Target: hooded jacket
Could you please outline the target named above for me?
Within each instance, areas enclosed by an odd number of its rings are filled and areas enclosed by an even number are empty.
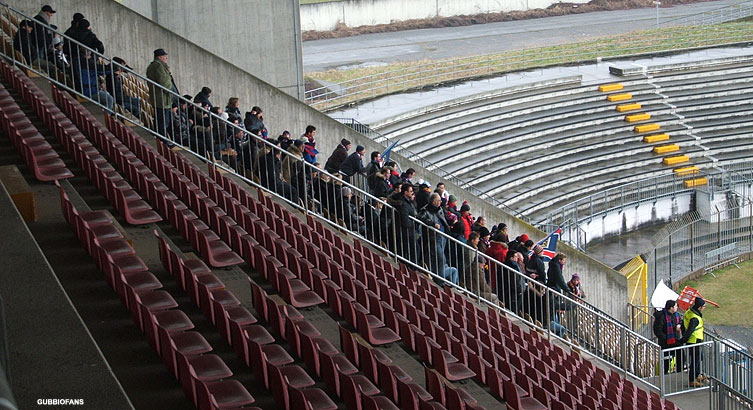
[[[284,155],[281,164],[281,175],[283,180],[289,183],[293,183],[299,172],[302,165],[299,160],[302,159],[303,154],[301,149],[292,143],[287,150],[290,155]]]

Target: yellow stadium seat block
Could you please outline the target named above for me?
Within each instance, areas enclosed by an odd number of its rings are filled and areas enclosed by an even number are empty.
[[[673,165],[689,161],[689,157],[686,155],[678,155],[680,156],[666,157],[662,160],[665,165]]]
[[[686,188],[690,188],[700,186],[707,185],[709,180],[705,177],[701,177],[699,178],[691,179],[683,181]]]
[[[633,122],[643,121],[647,120],[651,118],[651,115],[648,113],[641,113],[639,114],[626,115],[625,117],[625,121],[632,123]]]
[[[634,129],[635,132],[641,133],[659,130],[660,129],[660,125],[656,123],[652,123],[654,124],[649,124],[637,125]]]
[[[618,83],[611,83],[613,84],[608,84],[600,85],[599,87],[599,91],[602,92],[608,92],[621,90],[624,88],[622,84]]]
[[[664,134],[657,134],[643,137],[643,141],[649,143],[659,142],[669,140],[670,136],[668,134],[662,133]]]
[[[678,145],[674,144],[669,144],[671,145],[666,145],[654,147],[654,152],[658,154],[664,154],[666,153],[678,151],[680,147]]]
[[[674,169],[673,171],[676,175],[680,176],[693,174],[699,172],[699,168],[696,166],[686,166],[688,167],[683,167]]]
[[[629,104],[624,104],[616,106],[616,111],[620,112],[624,112],[629,111],[640,109],[642,105],[638,103],[633,103]]]
[[[607,96],[607,100],[611,102],[621,101],[630,100],[633,96],[629,93],[624,93],[620,94],[615,94],[609,95]]]

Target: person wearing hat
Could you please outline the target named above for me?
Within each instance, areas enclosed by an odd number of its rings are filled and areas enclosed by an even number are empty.
[[[433,273],[441,277],[444,277],[446,263],[445,258],[446,238],[432,229],[423,228],[422,238],[425,251],[425,262]],[[450,227],[447,221],[441,206],[441,197],[437,194],[431,194],[427,204],[420,208],[418,212],[418,217],[424,224],[437,230],[443,233],[448,233]]]
[[[167,129],[170,119],[170,113],[172,105],[172,95],[168,90],[172,90],[172,78],[168,64],[168,54],[164,49],[160,48],[153,51],[154,59],[148,66],[146,72],[147,78],[152,81],[148,83],[150,99],[155,111],[156,132],[163,137],[168,137]],[[166,89],[166,90],[155,86],[152,82]]]
[[[391,169],[388,167],[384,167],[381,172],[374,173],[373,179],[373,186],[370,192],[376,197],[387,197],[391,194],[392,190],[389,183],[389,177],[391,173]]]
[[[338,145],[327,160],[325,164],[325,171],[334,174],[340,171],[342,164],[348,156],[348,152],[351,146],[351,142],[346,139],[342,139]]]
[[[101,54],[105,53],[105,48],[103,43],[98,38],[95,33],[91,29],[91,25],[89,21],[85,19],[83,19],[78,22],[78,29],[75,33],[73,39],[77,41],[87,47]]]
[[[34,23],[29,20],[23,20],[19,23],[19,27],[13,39],[13,44],[14,50],[18,51],[29,64],[37,57],[36,42],[33,36]]]
[[[674,347],[680,346],[681,334],[681,318],[678,312],[678,306],[675,300],[667,300],[663,310],[659,310],[654,313],[653,333],[657,338],[658,342],[662,349],[666,349]],[[664,368],[667,374],[671,372],[672,359],[678,357],[674,355],[665,357],[664,362]],[[674,365],[680,369],[683,367],[676,364]]]
[[[487,250],[490,246],[490,231],[485,227],[481,227],[477,232],[479,233],[480,237],[478,248],[480,252],[486,253]]]
[[[683,317],[683,336],[680,341],[680,344],[686,344],[691,345],[703,343],[704,337],[704,326],[703,313],[706,303],[704,299],[700,297],[696,297],[692,307],[686,311]],[[708,383],[707,378],[701,371],[701,363],[703,359],[702,347],[698,346],[696,347],[691,347],[688,354],[689,358],[688,379],[691,387],[703,387]]]
[[[547,275],[543,259],[542,258],[543,248],[539,245],[535,245],[533,248],[533,253],[529,257],[527,261],[525,266],[526,272],[530,278],[545,284],[547,284]]]
[[[70,64],[67,57],[63,51],[63,40],[59,37],[54,37],[52,47],[48,54],[48,61],[52,62],[55,66],[62,74],[67,73],[70,68]]]
[[[567,284],[571,294],[576,297],[581,299],[585,299],[585,295],[582,289],[579,274],[574,273],[571,277]]]
[[[79,25],[78,23],[85,18],[84,15],[79,12],[77,12],[73,14],[72,20],[70,26],[64,33],[65,36],[69,37],[73,37],[73,35],[78,29]]]
[[[418,186],[418,191],[416,194],[416,205],[419,210],[429,203],[429,199],[431,195],[430,185],[426,180],[420,179]],[[441,202],[441,196],[440,199]]]
[[[360,174],[365,175],[367,168],[363,164],[363,157],[366,151],[363,146],[358,145],[355,151],[345,158],[340,167],[340,171],[344,176],[343,180],[350,183],[350,178],[356,174]]]
[[[413,219],[418,216],[415,208],[414,199],[415,195],[411,184],[402,184],[400,192],[393,193],[388,199],[388,203],[398,212],[394,217],[394,222],[396,227],[398,252],[410,261],[414,263],[418,263],[419,257],[418,235],[417,226]]]
[[[123,85],[123,80],[122,75],[124,70],[119,64],[112,64],[112,70],[106,75],[106,84],[108,92],[114,97],[116,103],[132,114],[137,118],[140,118],[140,99],[136,97],[127,94]]]
[[[38,14],[34,18],[33,32],[35,37],[35,43],[38,54],[38,58],[41,60],[46,60],[46,51],[52,46],[52,42],[55,35],[54,31],[58,27],[52,24],[51,23],[52,16],[57,12],[49,5],[44,5]]]
[[[468,239],[470,234],[472,231],[473,219],[470,213],[470,207],[467,203],[463,203],[460,209],[460,214],[459,221],[463,224],[464,232],[464,236],[466,240]]]

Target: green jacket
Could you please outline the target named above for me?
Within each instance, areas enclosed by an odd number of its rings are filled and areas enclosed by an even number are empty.
[[[167,64],[158,59],[154,59],[149,65],[146,72],[147,78],[156,83],[169,90],[172,90],[172,78]],[[170,109],[172,105],[172,96],[170,93],[156,87],[154,87],[150,82],[149,87],[150,100],[153,104],[155,109]]]

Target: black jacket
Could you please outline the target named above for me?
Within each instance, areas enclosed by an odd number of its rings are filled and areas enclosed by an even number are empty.
[[[37,56],[36,45],[35,40],[33,36],[33,32],[29,33],[24,29],[19,29],[15,35],[13,39],[13,45],[14,49],[20,52],[26,60],[28,64],[31,64],[33,60],[35,60]]]
[[[105,49],[103,44],[93,32],[89,29],[82,29],[77,31],[75,39],[86,46],[102,54],[104,53]]]
[[[123,105],[123,97],[127,95],[124,94],[123,86],[122,77],[111,72],[109,72],[106,77],[106,86],[107,90],[114,98],[117,104]]]
[[[432,194],[424,189],[419,188],[415,196],[416,205],[418,209],[420,209],[427,205],[429,202],[429,197]]]
[[[207,94],[200,92],[194,97],[194,102],[202,106],[209,105],[210,109],[213,107],[213,104],[210,102],[209,97]]]
[[[532,254],[525,267],[526,269],[526,273],[530,276],[535,273],[537,276],[536,280],[542,283],[546,283],[546,272],[544,263],[540,256],[535,254]]]
[[[357,152],[353,152],[343,161],[340,167],[340,171],[345,175],[349,177],[354,175],[358,173],[364,174],[366,172],[366,168],[363,164],[361,156]]]
[[[571,293],[569,288],[564,278],[561,267],[557,259],[552,259],[549,263],[548,277],[547,286],[562,293],[567,295]]]
[[[417,217],[416,209],[412,201],[404,197],[403,193],[397,192],[388,198],[388,203],[396,209],[398,213],[395,223],[399,233],[400,239],[403,243],[414,243],[418,237],[415,224],[411,217]]]
[[[335,149],[325,164],[325,171],[326,171],[332,174],[339,172],[340,168],[347,157],[348,156],[346,148],[340,144],[335,148]]]

